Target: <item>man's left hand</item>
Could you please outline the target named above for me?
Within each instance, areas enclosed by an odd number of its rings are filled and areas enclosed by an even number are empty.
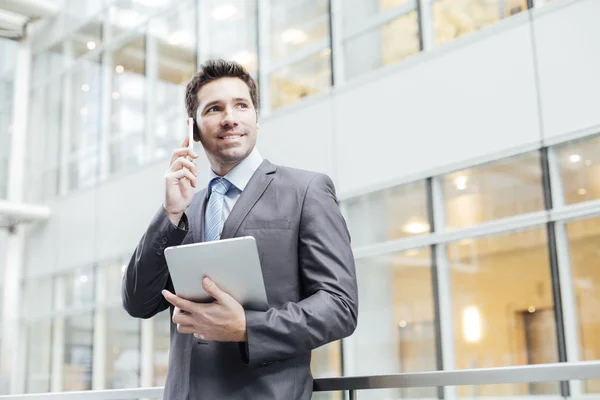
[[[216,300],[207,304],[196,303],[182,298],[166,290],[161,291],[165,299],[175,307],[172,319],[180,333],[194,334],[196,338],[205,340],[227,342],[242,342],[247,341],[246,321],[243,307],[228,294],[220,290],[214,282],[206,276],[202,282],[204,290]]]

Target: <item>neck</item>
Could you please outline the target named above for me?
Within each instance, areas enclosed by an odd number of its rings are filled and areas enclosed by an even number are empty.
[[[235,167],[241,163],[241,159],[240,161],[234,163],[226,164],[222,164],[214,162],[211,162],[211,167],[215,174],[219,176],[224,176],[228,173]]]

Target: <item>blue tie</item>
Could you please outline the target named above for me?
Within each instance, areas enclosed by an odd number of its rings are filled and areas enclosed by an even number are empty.
[[[204,241],[210,241],[219,240],[220,238],[224,223],[223,217],[223,213],[225,205],[225,196],[232,185],[227,179],[220,177],[212,180],[209,186],[211,192],[205,214],[205,222]]]

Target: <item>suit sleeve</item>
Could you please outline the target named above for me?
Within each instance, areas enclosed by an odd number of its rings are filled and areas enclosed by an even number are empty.
[[[318,174],[309,184],[302,207],[299,235],[299,264],[304,293],[303,299],[299,303],[290,302],[277,309],[270,309],[266,312],[246,311],[247,336],[246,352],[242,351],[244,361],[252,365],[264,365],[301,355],[327,343],[343,338],[352,334],[356,328],[358,311],[358,297],[354,259],[351,249],[349,233],[338,206],[333,183],[327,175]]]
[[[164,253],[165,247],[180,245],[186,236],[188,231],[172,224],[162,206],[151,222],[147,230],[141,239],[128,265],[122,281],[122,301],[124,309],[133,317],[144,318],[150,318],[156,314],[168,308],[169,304],[161,294],[163,288],[174,292]],[[187,227],[187,218],[184,213],[180,226]]]

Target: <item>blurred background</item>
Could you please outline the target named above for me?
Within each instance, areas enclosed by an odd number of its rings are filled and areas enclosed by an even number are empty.
[[[352,234],[360,294],[359,327],[351,337],[319,348],[313,354],[312,369],[315,377],[362,375],[507,366],[600,359],[600,29],[600,0],[0,0],[0,287],[2,311],[0,330],[0,394],[163,386],[167,369],[170,319],[166,311],[148,320],[131,319],[121,307],[120,284],[125,265],[163,198],[163,178],[171,153],[186,138],[184,87],[203,61],[218,56],[243,63],[258,81],[260,96],[259,151],[271,162],[328,173],[335,182],[340,203]],[[514,384],[457,388],[457,397],[591,396],[600,394],[600,380],[562,384]],[[375,398],[437,398],[436,389],[397,389],[370,394]],[[209,165],[203,157],[199,164],[201,186],[207,183]]]

